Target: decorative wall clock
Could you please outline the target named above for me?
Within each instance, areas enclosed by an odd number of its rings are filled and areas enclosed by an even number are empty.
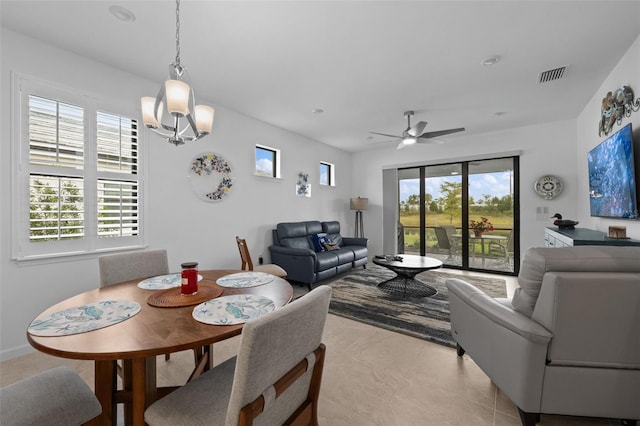
[[[218,154],[210,152],[200,154],[194,158],[190,164],[188,176],[192,188],[198,197],[205,201],[214,202],[223,200],[231,191],[232,186],[231,165]]]
[[[534,185],[534,189],[537,194],[542,198],[549,200],[553,199],[561,193],[563,189],[563,184],[562,180],[558,177],[553,175],[545,175],[540,177],[535,181]]]

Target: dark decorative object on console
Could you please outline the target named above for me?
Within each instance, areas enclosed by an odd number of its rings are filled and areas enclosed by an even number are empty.
[[[563,219],[561,214],[557,213],[555,215],[550,218],[556,218],[556,220],[554,220],[553,224],[559,227],[559,229],[575,229],[575,225],[576,225],[580,222],[567,219]]]

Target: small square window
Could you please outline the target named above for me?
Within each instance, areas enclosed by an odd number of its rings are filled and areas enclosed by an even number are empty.
[[[326,162],[320,162],[320,185],[329,186],[335,186],[335,167],[333,164]]]
[[[255,152],[255,175],[276,178],[280,177],[280,150],[260,145],[256,145]]]

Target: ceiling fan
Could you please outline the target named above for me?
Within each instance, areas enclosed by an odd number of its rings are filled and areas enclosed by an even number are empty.
[[[412,116],[414,115],[414,111],[407,111],[403,113],[407,120],[407,128],[403,132],[401,136],[372,132],[369,133],[385,136],[392,137],[400,140],[400,143],[396,149],[401,149],[407,146],[417,143],[430,143],[429,139],[454,133],[464,131],[466,128],[458,128],[422,133],[427,124],[425,121],[420,121],[412,127],[410,121]]]

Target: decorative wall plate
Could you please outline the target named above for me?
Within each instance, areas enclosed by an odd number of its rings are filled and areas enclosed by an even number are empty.
[[[198,197],[205,201],[212,202],[220,201],[230,193],[232,185],[231,165],[218,154],[211,152],[206,152],[195,157],[190,164],[188,175],[192,188]]]
[[[540,177],[535,181],[534,185],[534,189],[537,194],[542,198],[549,200],[553,199],[561,193],[563,189],[563,184],[562,180],[558,177],[553,175],[545,175]]]

